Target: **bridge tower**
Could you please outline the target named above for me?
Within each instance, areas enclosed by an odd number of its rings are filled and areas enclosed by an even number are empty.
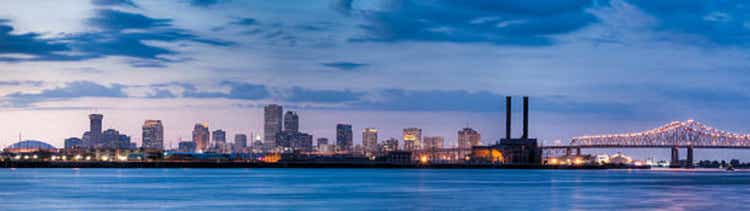
[[[694,150],[692,145],[691,145],[687,147],[687,166],[685,167],[692,168],[694,167]]]
[[[670,166],[675,167],[680,165],[679,160],[679,148],[676,146],[675,146],[671,148],[671,159]]]

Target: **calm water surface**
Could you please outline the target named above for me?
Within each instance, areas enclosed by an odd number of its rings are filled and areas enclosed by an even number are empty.
[[[97,210],[131,209],[146,210],[163,209],[263,210],[331,209],[350,210],[401,210],[405,209],[440,210],[471,210],[494,208],[520,210],[610,210],[635,209],[698,210],[750,210],[750,172],[710,172],[696,171],[684,172],[641,170],[596,170],[566,171],[542,170],[452,170],[398,169],[79,169],[0,169],[0,210],[25,210],[52,209]]]

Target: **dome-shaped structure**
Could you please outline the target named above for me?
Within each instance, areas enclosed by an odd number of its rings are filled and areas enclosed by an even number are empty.
[[[4,151],[14,153],[21,153],[42,152],[51,152],[56,151],[55,147],[47,143],[41,141],[35,140],[24,140],[26,141],[21,141],[13,144],[4,149]]]

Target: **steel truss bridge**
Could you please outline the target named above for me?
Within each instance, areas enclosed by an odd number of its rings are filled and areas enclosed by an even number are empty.
[[[631,133],[579,136],[572,139],[569,145],[559,146],[545,146],[544,149],[567,149],[569,155],[572,149],[576,149],[578,155],[581,148],[672,148],[672,163],[678,163],[678,148],[687,148],[688,156],[688,164],[692,166],[693,156],[693,148],[721,148],[744,149],[750,149],[750,134],[738,134],[713,128],[692,119],[685,121],[675,121],[656,128],[644,131]]]

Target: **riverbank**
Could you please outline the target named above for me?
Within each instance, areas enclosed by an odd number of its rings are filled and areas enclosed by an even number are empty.
[[[218,162],[204,161],[193,161],[187,162],[183,161],[133,162],[93,162],[89,161],[67,162],[54,161],[50,162],[10,161],[0,162],[0,168],[406,168],[449,169],[648,169],[648,167],[626,166],[607,166],[593,165],[571,166],[559,166],[528,164],[518,165],[505,164],[503,165],[493,164],[423,164],[419,163],[409,164],[398,164],[379,162],[326,162],[304,161],[283,161],[274,163],[254,162],[232,162],[222,161]]]

